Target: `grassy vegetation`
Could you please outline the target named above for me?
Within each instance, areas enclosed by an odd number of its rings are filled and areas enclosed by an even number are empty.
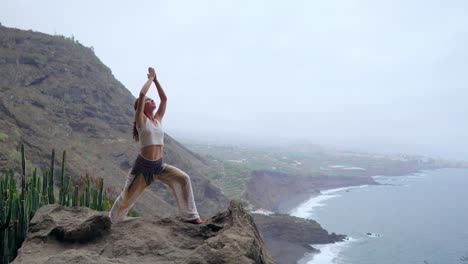
[[[4,133],[0,133],[0,141],[6,141],[8,139],[8,135]]]
[[[224,174],[221,183],[221,188],[224,192],[227,197],[231,199],[236,199],[240,200],[242,191],[246,189],[246,182],[250,179],[251,169],[246,166],[242,164],[235,164],[231,162],[226,161],[222,163],[223,169]]]

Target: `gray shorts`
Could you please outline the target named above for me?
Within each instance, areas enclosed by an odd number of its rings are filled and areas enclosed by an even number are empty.
[[[137,158],[135,161],[132,169],[130,173],[135,176],[129,186],[129,189],[137,177],[144,177],[147,186],[151,185],[154,179],[154,175],[157,174],[161,173],[163,170],[162,163],[163,165],[162,158],[161,158],[157,160],[149,160],[145,158],[140,155],[139,154]]]

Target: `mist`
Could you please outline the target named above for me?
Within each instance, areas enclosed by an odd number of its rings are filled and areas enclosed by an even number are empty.
[[[92,47],[97,55],[112,71],[115,77],[136,96],[146,79],[147,68],[153,65],[168,97],[168,106],[163,123],[167,132],[176,138],[201,142],[283,144],[300,140],[318,144],[380,152],[402,152],[468,160],[468,127],[465,121],[468,114],[468,73],[468,22],[466,1],[327,1],[323,2],[305,1],[284,2],[280,1],[131,1],[83,1],[77,2],[4,0],[0,4],[0,22],[5,26],[73,37],[85,46]],[[148,96],[157,98],[156,89],[152,88]]]

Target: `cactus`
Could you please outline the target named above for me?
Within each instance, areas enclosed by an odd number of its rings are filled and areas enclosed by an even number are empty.
[[[28,230],[30,221],[37,209],[44,205],[56,202],[54,192],[55,150],[52,150],[51,165],[50,170],[45,170],[40,177],[36,168],[32,170],[32,175],[26,176],[26,163],[24,145],[21,145],[21,174],[19,180],[21,180],[20,186],[18,186],[13,169],[0,175],[0,263],[8,263],[14,259],[16,252],[26,237]],[[60,196],[57,202],[65,206],[86,206],[96,210],[108,210],[110,206],[110,201],[106,200],[106,194],[104,191],[104,183],[102,178],[99,179],[98,186],[92,186],[90,176],[86,175],[85,191],[79,192],[79,186],[72,184],[71,176],[65,177],[66,152],[64,151],[63,155],[61,177]]]
[[[31,180],[30,193],[29,199],[30,201],[30,209],[27,213],[31,214],[31,212],[35,211],[38,206],[37,199],[38,195],[37,190],[38,180],[41,180],[37,178],[37,171],[36,167],[33,171],[33,175]]]
[[[25,159],[25,155],[24,144],[22,144],[21,147],[21,161],[22,167],[21,184],[22,188],[21,195],[21,200],[24,204],[24,202],[26,191],[26,174]]]
[[[22,174],[24,178],[26,174],[25,154],[24,144],[21,144],[21,158],[22,170]]]
[[[67,198],[67,206],[71,206],[71,202],[72,194],[71,192],[72,188],[72,180],[71,176],[69,176],[68,181],[67,190],[66,188]]]
[[[92,203],[90,207],[91,209],[96,210],[97,210],[97,206],[98,194],[97,190],[93,190],[93,196]]]
[[[42,178],[38,177],[38,178],[35,190],[34,191],[36,195],[35,198],[35,209],[37,209],[43,205],[41,202],[41,188],[38,186],[42,186]]]
[[[84,207],[86,203],[85,202],[85,193],[81,193],[80,200],[80,206]]]
[[[90,193],[90,181],[88,173],[86,176],[87,181],[86,194],[86,201],[85,205],[86,207],[90,207],[91,194]]]
[[[72,200],[72,206],[76,207],[77,205],[78,207],[78,186],[75,186],[75,187]]]
[[[65,161],[66,155],[66,151],[63,151],[62,162],[61,172],[60,181],[59,201],[59,204],[64,205],[66,205],[66,197],[67,195],[66,190],[67,184],[65,181],[65,165],[66,159]]]
[[[48,178],[48,171],[44,171],[43,173],[42,180],[41,198],[41,205],[45,205],[48,204],[47,188],[48,184],[47,180]]]
[[[64,185],[65,169],[66,156],[66,152],[64,149],[63,153],[62,162],[61,177],[61,186],[63,187],[65,184]]]
[[[71,205],[72,195],[69,191],[66,196],[66,201],[65,205],[68,207],[72,206]]]
[[[99,183],[99,191],[98,195],[97,210],[99,211],[103,211],[103,197],[104,199],[103,194],[103,178],[100,178]]]
[[[14,256],[14,252],[16,251],[16,246],[15,248],[16,243],[17,229],[17,223],[16,219],[18,219],[18,201],[19,199],[16,192],[16,188],[14,187],[15,189],[12,193],[11,197],[10,198],[10,207],[9,214],[10,218],[9,220],[10,224],[8,227],[8,239],[7,243],[9,244],[7,253],[9,257],[8,258],[9,260],[11,256]]]
[[[48,182],[49,184],[48,190],[49,198],[49,203],[53,204],[54,202],[55,204],[55,199],[53,190],[54,182],[54,167],[55,155],[55,151],[53,148],[52,152],[51,165]]]

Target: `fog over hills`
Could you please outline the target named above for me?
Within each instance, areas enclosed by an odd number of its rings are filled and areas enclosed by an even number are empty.
[[[136,96],[144,80],[147,66],[155,66],[171,103],[167,111],[167,129],[173,136],[205,140],[216,138],[223,142],[260,141],[270,144],[304,138],[314,143],[383,152],[405,152],[447,158],[468,159],[468,132],[465,117],[468,113],[468,92],[466,88],[468,64],[466,47],[468,43],[468,3],[462,0],[438,1],[396,1],[378,2],[367,0],[345,2],[336,0],[321,2],[241,1],[216,3],[212,1],[182,2],[141,0],[136,4],[105,1],[89,1],[73,2],[4,0],[0,5],[0,22],[6,26],[74,37],[86,46],[93,46],[98,57],[113,70],[115,77]],[[150,96],[157,97],[153,90]]]

